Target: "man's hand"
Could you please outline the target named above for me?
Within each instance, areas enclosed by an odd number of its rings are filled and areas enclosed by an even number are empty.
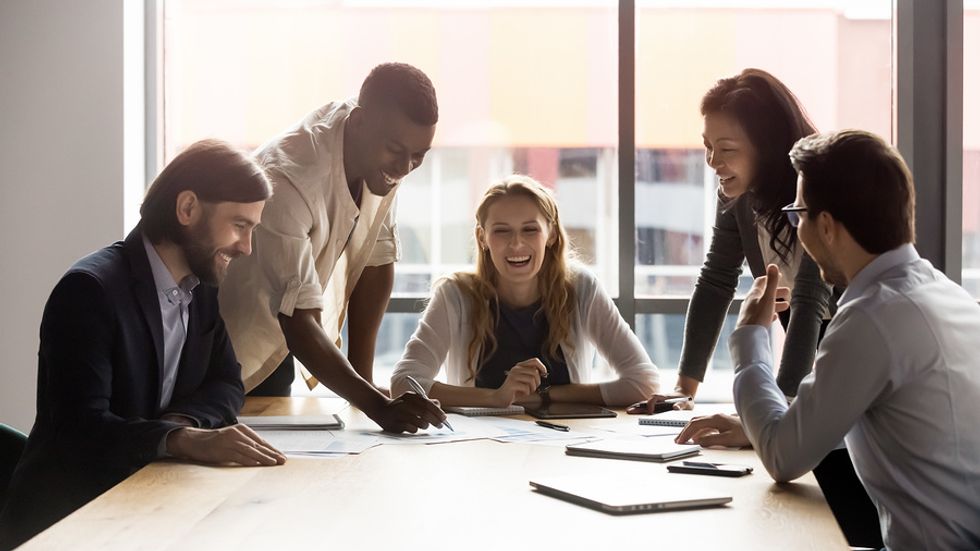
[[[745,447],[751,445],[745,434],[739,418],[733,416],[721,414],[715,414],[707,417],[697,417],[687,424],[679,435],[675,438],[675,442],[682,444],[691,441],[704,447],[718,446],[731,447]]]
[[[283,464],[286,459],[284,455],[262,439],[258,434],[246,425],[237,424],[232,426],[214,429],[180,428],[169,433],[166,440],[167,451],[175,457],[209,464],[236,463],[244,466],[275,465]]]
[[[777,314],[788,309],[789,289],[785,287],[778,287],[780,273],[777,265],[771,264],[767,268],[767,275],[756,278],[752,287],[742,304],[736,327],[742,327],[746,325],[758,325],[768,328],[772,322],[777,319]]]
[[[547,376],[547,370],[539,358],[531,358],[517,364],[508,371],[506,378],[501,387],[495,390],[493,394],[496,407],[506,407],[535,393],[540,385],[542,377]]]
[[[638,402],[627,407],[626,413],[631,414],[653,414],[659,412],[666,411],[660,408],[667,406],[665,405],[658,407],[658,404],[663,404],[665,400],[679,398],[685,398],[690,395],[675,391],[676,392],[665,394],[654,394],[649,400]],[[669,409],[678,410],[687,410],[694,409],[694,399],[671,405]]]
[[[396,433],[406,432],[413,433],[433,425],[441,428],[446,415],[436,402],[422,397],[412,392],[407,392],[390,402],[371,418],[380,425],[384,431]]]

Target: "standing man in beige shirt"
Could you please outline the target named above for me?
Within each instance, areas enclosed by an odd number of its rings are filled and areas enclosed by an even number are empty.
[[[356,99],[332,103],[315,111],[258,150],[256,157],[276,187],[253,238],[253,255],[233,265],[219,294],[221,311],[241,365],[245,391],[251,391],[275,374],[280,384],[262,394],[288,395],[293,371],[292,354],[310,371],[304,374],[309,384],[322,383],[363,411],[385,430],[402,433],[441,424],[446,417],[433,402],[409,392],[392,400],[372,384],[375,339],[392,289],[399,242],[391,204],[402,179],[421,164],[433,140],[438,114],[435,92],[429,77],[409,64],[385,63],[374,68],[364,82]],[[350,353],[346,358],[340,350],[340,331],[347,317]]]

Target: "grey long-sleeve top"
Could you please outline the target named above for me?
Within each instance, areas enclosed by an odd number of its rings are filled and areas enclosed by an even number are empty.
[[[733,298],[742,270],[743,261],[747,260],[753,277],[765,275],[765,264],[759,242],[756,216],[746,195],[725,209],[728,200],[719,197],[712,241],[688,308],[679,371],[681,375],[703,381],[708,361],[716,347],[727,311]],[[777,382],[779,387],[786,395],[795,396],[800,382],[812,369],[822,321],[836,310],[831,300],[832,288],[821,279],[819,268],[804,251],[796,277],[790,302],[788,324],[785,316],[781,319],[787,332]]]

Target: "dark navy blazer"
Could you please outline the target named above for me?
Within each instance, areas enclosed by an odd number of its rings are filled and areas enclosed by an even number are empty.
[[[0,522],[0,549],[19,543],[75,510],[158,457],[159,447],[166,434],[179,425],[159,419],[165,413],[180,413],[195,419],[201,428],[214,428],[234,423],[245,398],[240,369],[219,312],[216,288],[202,284],[195,287],[188,315],[188,332],[171,401],[164,411],[159,406],[163,372],[163,328],[158,296],[139,226],[127,238],[80,259],[59,281],[45,306],[40,333],[36,419],[25,450],[13,476]]]

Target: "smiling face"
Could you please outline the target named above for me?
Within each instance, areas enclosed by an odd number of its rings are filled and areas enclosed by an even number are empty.
[[[543,265],[547,247],[553,243],[556,237],[550,224],[533,199],[524,195],[515,194],[502,197],[494,201],[488,208],[486,219],[482,227],[477,227],[477,238],[481,248],[489,251],[492,262],[498,274],[498,286],[535,283]]]
[[[706,162],[715,172],[718,177],[721,193],[729,199],[734,199],[745,193],[751,188],[758,158],[757,151],[741,126],[734,117],[722,112],[705,114],[703,135],[705,150]]]
[[[185,229],[186,236],[181,245],[189,268],[194,275],[204,283],[215,286],[221,283],[227,274],[229,264],[236,257],[251,254],[252,229],[259,223],[265,201],[250,203],[221,202],[207,205],[199,219]]]
[[[436,125],[427,126],[415,123],[399,110],[394,108],[359,108],[352,112],[350,122],[354,127],[356,137],[351,152],[345,147],[345,157],[350,155],[353,167],[348,167],[348,175],[363,179],[372,195],[385,196],[408,174],[422,164],[426,153],[431,147]]]

